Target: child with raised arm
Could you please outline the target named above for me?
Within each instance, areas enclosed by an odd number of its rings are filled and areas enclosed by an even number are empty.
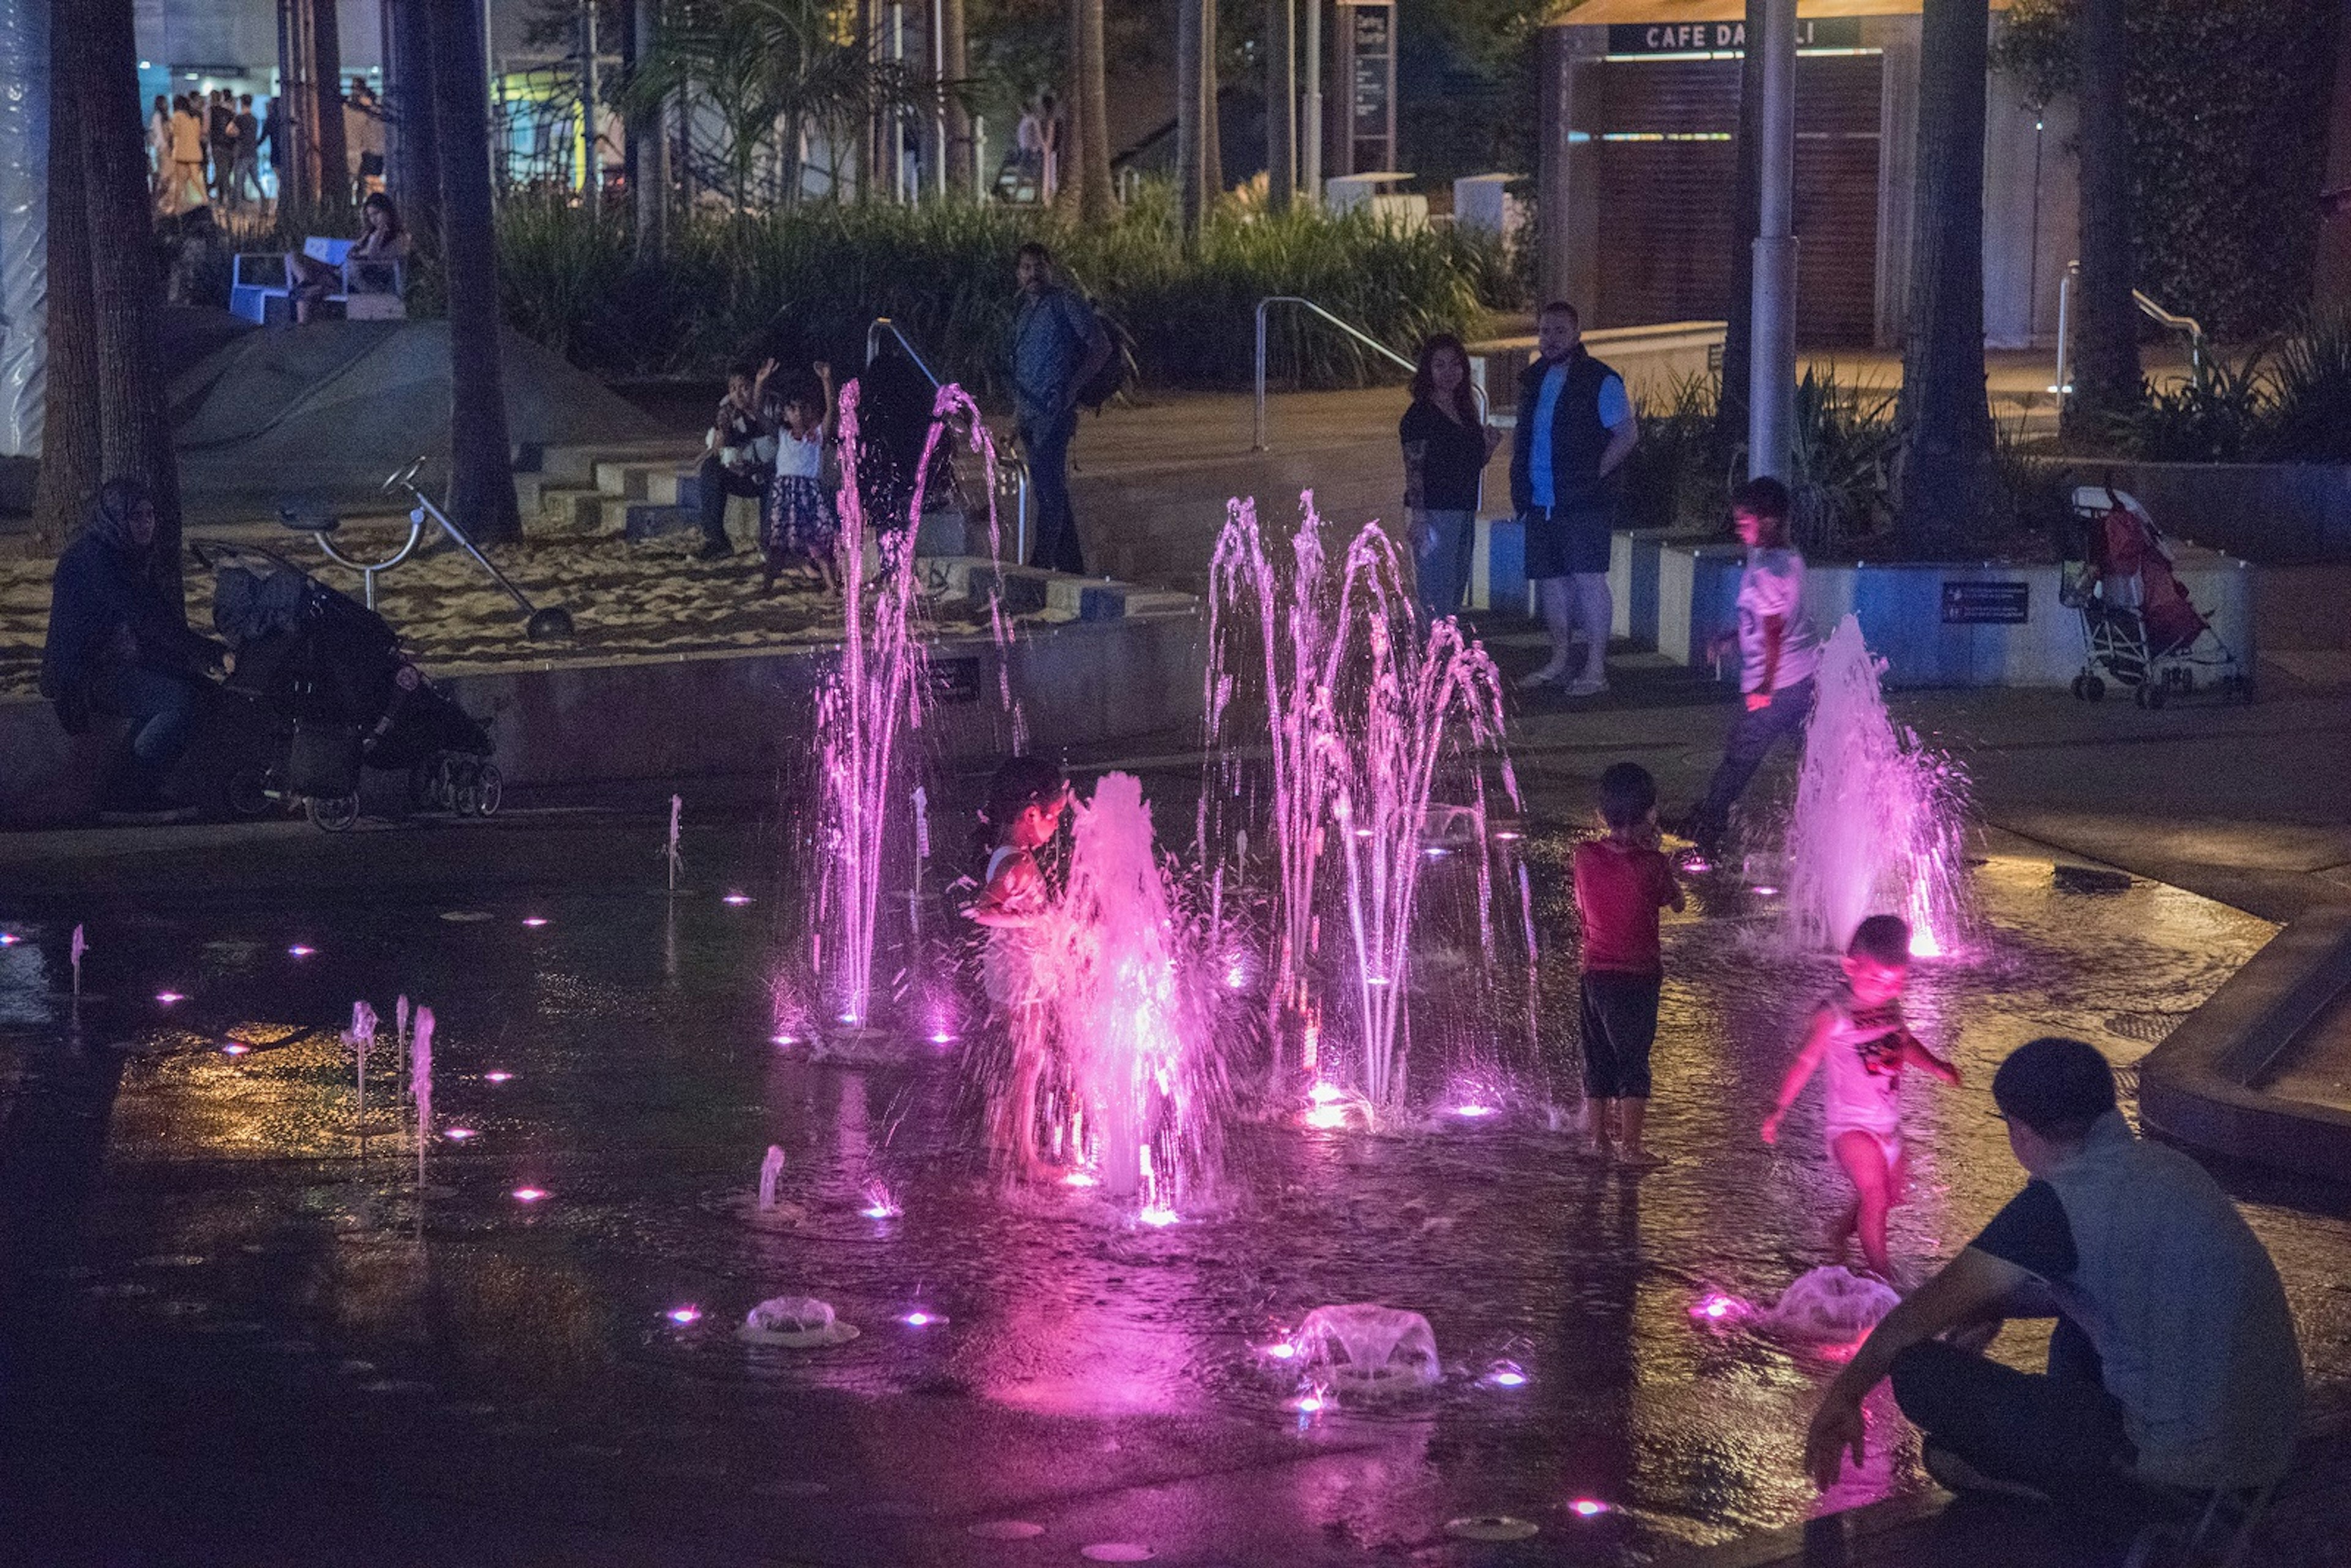
[[[775,452],[773,470],[762,512],[760,539],[763,555],[763,592],[770,590],[786,567],[796,562],[810,568],[826,592],[840,591],[834,555],[840,524],[832,483],[828,482],[827,466],[837,431],[838,411],[829,363],[817,361],[811,378],[792,386],[778,399],[768,418]]]
[[[1891,1208],[1902,1200],[1907,1171],[1900,1117],[1900,1085],[1905,1069],[1912,1066],[1948,1084],[1960,1083],[1959,1071],[1927,1049],[1905,1025],[1900,1002],[1908,970],[1910,929],[1897,915],[1876,915],[1861,921],[1842,963],[1846,985],[1814,1010],[1801,1049],[1761,1130],[1764,1143],[1773,1145],[1789,1109],[1816,1071],[1823,1073],[1825,1142],[1855,1189],[1855,1199],[1839,1210],[1828,1238],[1836,1260],[1843,1263],[1848,1240],[1857,1232],[1868,1269],[1892,1283],[1886,1229]]]
[[[1044,1167],[1039,1146],[1038,1114],[1053,1050],[1040,967],[1045,956],[1038,929],[1052,913],[1052,896],[1034,853],[1055,837],[1070,799],[1070,784],[1061,768],[1040,758],[1016,756],[1000,766],[991,781],[981,816],[981,842],[989,849],[980,894],[964,913],[988,932],[982,976],[992,1012],[1005,1031],[1004,1084],[990,1088],[988,1137],[992,1151],[1020,1176],[1037,1176]]]
[[[1650,1055],[1656,1034],[1663,984],[1659,909],[1682,910],[1686,901],[1667,860],[1659,850],[1656,781],[1645,768],[1630,762],[1611,766],[1601,779],[1601,812],[1607,834],[1576,845],[1573,862],[1573,894],[1582,929],[1580,990],[1587,1147],[1597,1157],[1617,1156],[1629,1165],[1652,1164],[1642,1145],[1646,1111],[1651,1089]]]

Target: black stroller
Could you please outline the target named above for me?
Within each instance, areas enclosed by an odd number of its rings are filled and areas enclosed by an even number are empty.
[[[224,695],[246,706],[258,721],[259,756],[242,758],[229,778],[225,800],[234,815],[256,816],[298,802],[314,825],[329,831],[347,831],[359,818],[360,769],[407,770],[410,805],[487,817],[499,806],[503,786],[486,730],[426,678],[402,651],[397,632],[380,616],[262,548],[216,539],[193,539],[190,552],[214,578],[213,624],[236,655]]]

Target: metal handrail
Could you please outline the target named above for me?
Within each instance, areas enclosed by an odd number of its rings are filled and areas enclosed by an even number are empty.
[[[1009,467],[1016,489],[1016,563],[1025,560],[1029,494],[1028,468],[1024,457],[1017,452],[1000,452],[997,455],[999,476]],[[866,363],[870,366],[880,351],[882,335],[885,330],[932,385],[935,392],[945,389],[942,382],[891,318],[875,318],[869,327],[866,343]]]
[[[1268,451],[1267,421],[1268,312],[1270,307],[1281,303],[1302,307],[1407,371],[1417,371],[1416,363],[1314,302],[1301,297],[1278,296],[1263,298],[1255,308],[1255,402],[1253,451]]]
[[[2209,340],[2205,330],[2196,319],[2169,311],[2141,289],[2132,289],[2133,301],[2141,314],[2168,329],[2182,332],[2189,341],[2192,371],[2200,382],[2206,371]],[[2080,274],[2080,262],[2071,261],[2061,277],[2057,334],[2057,357],[2055,382],[2047,390],[2061,398],[2071,395],[2070,360],[2071,295]]]
[[[875,318],[869,327],[866,342],[866,362],[869,367],[879,354],[882,334],[885,329],[936,391],[942,390],[944,383],[931,369],[904,333],[890,318]]]

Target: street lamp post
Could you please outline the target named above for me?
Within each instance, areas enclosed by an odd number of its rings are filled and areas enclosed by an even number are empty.
[[[1796,37],[1795,0],[1765,0],[1763,37],[1746,39],[1747,47],[1761,49],[1761,110],[1759,138],[1761,204],[1758,236],[1753,243],[1751,354],[1750,378],[1749,475],[1786,479],[1791,466],[1794,414],[1795,350],[1793,322],[1797,244],[1792,231]]]

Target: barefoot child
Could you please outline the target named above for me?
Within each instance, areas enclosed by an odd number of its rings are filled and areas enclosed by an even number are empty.
[[[1841,1209],[1829,1234],[1837,1262],[1857,1229],[1868,1269],[1892,1282],[1886,1236],[1889,1209],[1901,1200],[1907,1174],[1900,1122],[1900,1083],[1905,1066],[1914,1066],[1949,1085],[1961,1082],[1958,1070],[1928,1051],[1905,1025],[1899,1002],[1907,977],[1910,931],[1905,920],[1880,914],[1862,921],[1842,962],[1846,986],[1817,1009],[1761,1134],[1765,1144],[1774,1144],[1786,1113],[1817,1069],[1824,1073],[1825,1142],[1855,1188],[1855,1200]]]
[[[813,381],[796,385],[783,394],[774,418],[776,456],[766,505],[762,509],[763,591],[769,591],[787,566],[796,562],[810,567],[827,592],[839,591],[833,557],[840,523],[831,486],[825,482],[827,461],[835,436],[838,418],[829,363],[816,362]]]
[[[1657,789],[1648,770],[1629,761],[1608,768],[1601,779],[1601,810],[1607,836],[1577,844],[1573,860],[1573,893],[1582,927],[1581,1007],[1588,1149],[1603,1158],[1611,1155],[1612,1141],[1626,1164],[1646,1164],[1642,1134],[1651,1085],[1650,1054],[1656,1033],[1662,983],[1659,908],[1683,909],[1686,899],[1658,846]]]
[[[990,1095],[989,1140],[995,1153],[1023,1177],[1040,1175],[1044,1165],[1038,1147],[1038,1111],[1050,1057],[1050,1026],[1039,967],[1044,956],[1038,929],[1051,912],[1051,894],[1034,855],[1055,836],[1070,797],[1070,784],[1059,768],[1042,758],[1019,756],[1005,762],[992,779],[981,817],[983,841],[990,847],[981,893],[965,914],[988,932],[982,976],[992,1011],[1003,1023],[1010,1043],[1003,1091]]]

